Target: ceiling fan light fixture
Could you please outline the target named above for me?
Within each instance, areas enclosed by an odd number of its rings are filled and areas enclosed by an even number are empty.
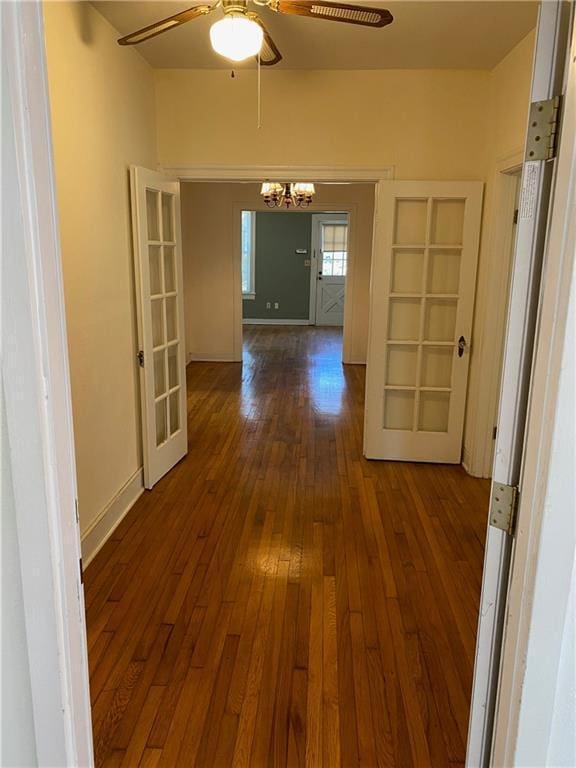
[[[228,13],[224,18],[213,24],[210,30],[210,38],[212,46],[215,52],[235,62],[242,61],[259,53],[263,42],[263,31],[260,25],[242,14],[236,14]]]

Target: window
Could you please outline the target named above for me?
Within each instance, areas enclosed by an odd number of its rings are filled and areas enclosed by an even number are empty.
[[[347,223],[322,223],[321,228],[322,276],[345,276],[347,271],[347,243],[348,227]]]
[[[256,216],[254,211],[241,211],[241,251],[242,273],[242,288],[243,298],[248,299],[255,299],[254,271],[255,249],[255,220]]]

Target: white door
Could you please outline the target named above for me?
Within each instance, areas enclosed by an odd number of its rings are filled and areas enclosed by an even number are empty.
[[[131,170],[131,188],[138,324],[144,470],[144,485],[149,489],[187,453],[187,426],[183,288],[180,219],[179,183],[157,172],[133,166]]]
[[[314,265],[313,277],[316,281],[315,289],[311,293],[315,308],[315,324],[322,326],[343,326],[348,249],[348,225],[347,214],[317,214],[312,217]]]
[[[526,160],[522,173],[515,251],[511,280],[492,481],[492,485],[521,485],[524,438],[539,301],[540,283],[547,226],[551,184],[554,177],[556,161],[532,160],[532,148],[526,147]],[[513,638],[519,613],[507,607],[510,563],[514,556],[513,537],[492,524],[488,513],[488,521],[466,765],[470,768],[482,768],[492,763],[490,752],[494,750],[494,765],[512,764],[505,758],[508,738],[515,739],[514,719],[519,701],[510,696],[510,671],[513,665],[511,660],[500,669],[504,627]],[[536,103],[562,94],[571,12],[570,3],[550,1],[540,4],[530,101]],[[523,532],[521,503],[517,531]],[[523,583],[515,585],[513,576],[511,583],[522,595]],[[496,704],[498,686],[504,693]],[[513,647],[508,652],[514,657]]]
[[[371,286],[369,342],[367,364],[364,451],[367,458],[379,459],[455,463],[460,463],[479,237],[483,186],[481,182],[445,182],[383,181],[378,184]]]

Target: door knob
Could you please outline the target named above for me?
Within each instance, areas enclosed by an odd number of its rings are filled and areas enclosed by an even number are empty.
[[[466,346],[466,340],[464,336],[460,336],[459,340],[458,341],[458,356],[461,357],[463,356]]]

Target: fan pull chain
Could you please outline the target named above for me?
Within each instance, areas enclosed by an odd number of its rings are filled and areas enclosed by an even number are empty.
[[[262,126],[261,121],[261,60],[260,53],[258,53],[257,62],[257,124],[257,128],[261,129]]]

